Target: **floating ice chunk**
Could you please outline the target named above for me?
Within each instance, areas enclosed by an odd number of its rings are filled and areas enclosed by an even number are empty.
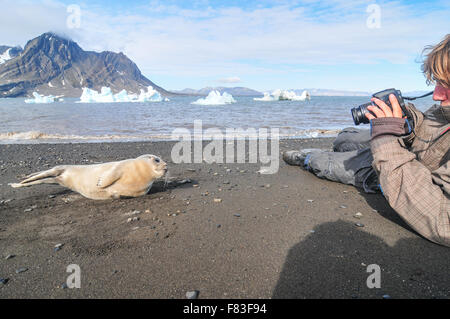
[[[79,101],[82,103],[103,103],[114,102],[114,98],[111,89],[107,87],[102,87],[100,93],[94,90],[87,88],[83,88],[83,91]]]
[[[129,94],[125,89],[114,95],[109,87],[102,87],[100,93],[94,90],[88,88],[84,88],[79,102],[82,103],[103,103],[126,102],[159,102],[163,100],[159,92],[153,89],[153,87],[149,86],[146,93],[142,88],[139,95],[133,94]]]
[[[310,100],[310,94],[306,90],[302,92],[301,96],[296,95],[295,91],[290,91],[277,89],[271,93],[270,94],[266,92],[264,93],[264,97],[260,98],[254,98],[255,101],[281,101],[285,100],[292,101],[303,101]]]
[[[196,101],[191,103],[191,104],[202,105],[223,105],[227,104],[236,103],[236,101],[231,94],[225,92],[221,95],[219,91],[215,90],[210,92],[206,98],[201,98]]]
[[[34,99],[26,99],[24,103],[31,104],[52,103],[56,101],[62,101],[61,96],[54,96],[50,95],[48,96],[40,95],[39,93],[35,92],[33,92]]]
[[[262,98],[254,98],[255,101],[275,101],[275,98],[268,93],[269,92],[264,92],[264,97]]]
[[[137,100],[139,102],[159,102],[163,100],[159,92],[152,88],[154,87],[150,86],[147,88],[147,92],[141,89],[140,94]]]

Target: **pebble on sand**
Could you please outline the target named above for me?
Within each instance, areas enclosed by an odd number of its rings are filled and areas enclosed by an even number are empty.
[[[130,212],[125,214],[125,216],[129,216],[141,214],[141,211],[135,210],[134,210]]]
[[[358,227],[364,227],[364,224],[358,223],[354,224]]]
[[[37,208],[37,205],[34,205],[24,210],[24,212],[29,212],[33,211],[33,209]]]
[[[363,216],[362,213],[358,212],[354,215],[354,217],[359,219],[360,218]]]
[[[12,254],[8,254],[10,255],[7,255],[5,259],[7,260],[15,257],[16,256]]]
[[[217,203],[221,203],[222,201],[222,199],[220,198],[214,198],[214,202]]]
[[[189,299],[197,299],[199,294],[199,291],[195,290],[194,291],[190,291],[186,292],[186,298]]]
[[[25,272],[29,269],[27,268],[20,268],[16,270],[16,272],[17,274]]]
[[[6,285],[9,280],[10,279],[4,278],[0,278],[0,284]]]

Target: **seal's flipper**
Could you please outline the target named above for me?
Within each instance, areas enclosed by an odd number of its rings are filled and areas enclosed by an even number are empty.
[[[105,172],[98,178],[97,183],[97,187],[101,188],[105,188],[110,186],[120,179],[122,176],[122,171],[118,167],[114,167]]]
[[[29,186],[40,184],[58,184],[58,181],[54,178],[50,177],[52,178],[48,178],[40,179],[35,181],[24,183],[23,182],[19,183],[10,183],[9,185],[14,188],[28,187]]]
[[[57,166],[53,168],[52,169],[40,172],[35,173],[28,175],[26,179],[20,182],[20,184],[27,184],[31,182],[39,180],[50,177],[56,177],[60,175],[64,172],[65,168],[62,166]],[[56,180],[55,183],[57,183]]]

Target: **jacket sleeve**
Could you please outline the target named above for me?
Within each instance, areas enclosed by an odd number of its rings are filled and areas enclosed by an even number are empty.
[[[384,135],[371,140],[371,148],[374,159],[373,166],[379,177],[380,186],[384,195],[393,209],[415,230],[424,237],[432,241],[443,245],[450,246],[450,167],[448,162],[432,172],[417,160],[415,154],[407,150],[402,139],[392,135]]]

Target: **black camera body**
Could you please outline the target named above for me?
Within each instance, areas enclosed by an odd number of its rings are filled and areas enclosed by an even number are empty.
[[[411,120],[411,116],[407,109],[406,109],[404,101],[400,90],[392,89],[387,89],[376,93],[371,96],[381,100],[385,103],[392,109],[389,99],[389,94],[394,94],[396,97],[402,110],[402,117],[407,116],[408,119]],[[351,110],[352,115],[355,125],[358,125],[362,123],[365,124],[371,123],[370,122],[365,115],[368,113],[374,114],[368,110],[367,107],[374,104],[371,102],[368,103],[364,104],[352,109]]]

